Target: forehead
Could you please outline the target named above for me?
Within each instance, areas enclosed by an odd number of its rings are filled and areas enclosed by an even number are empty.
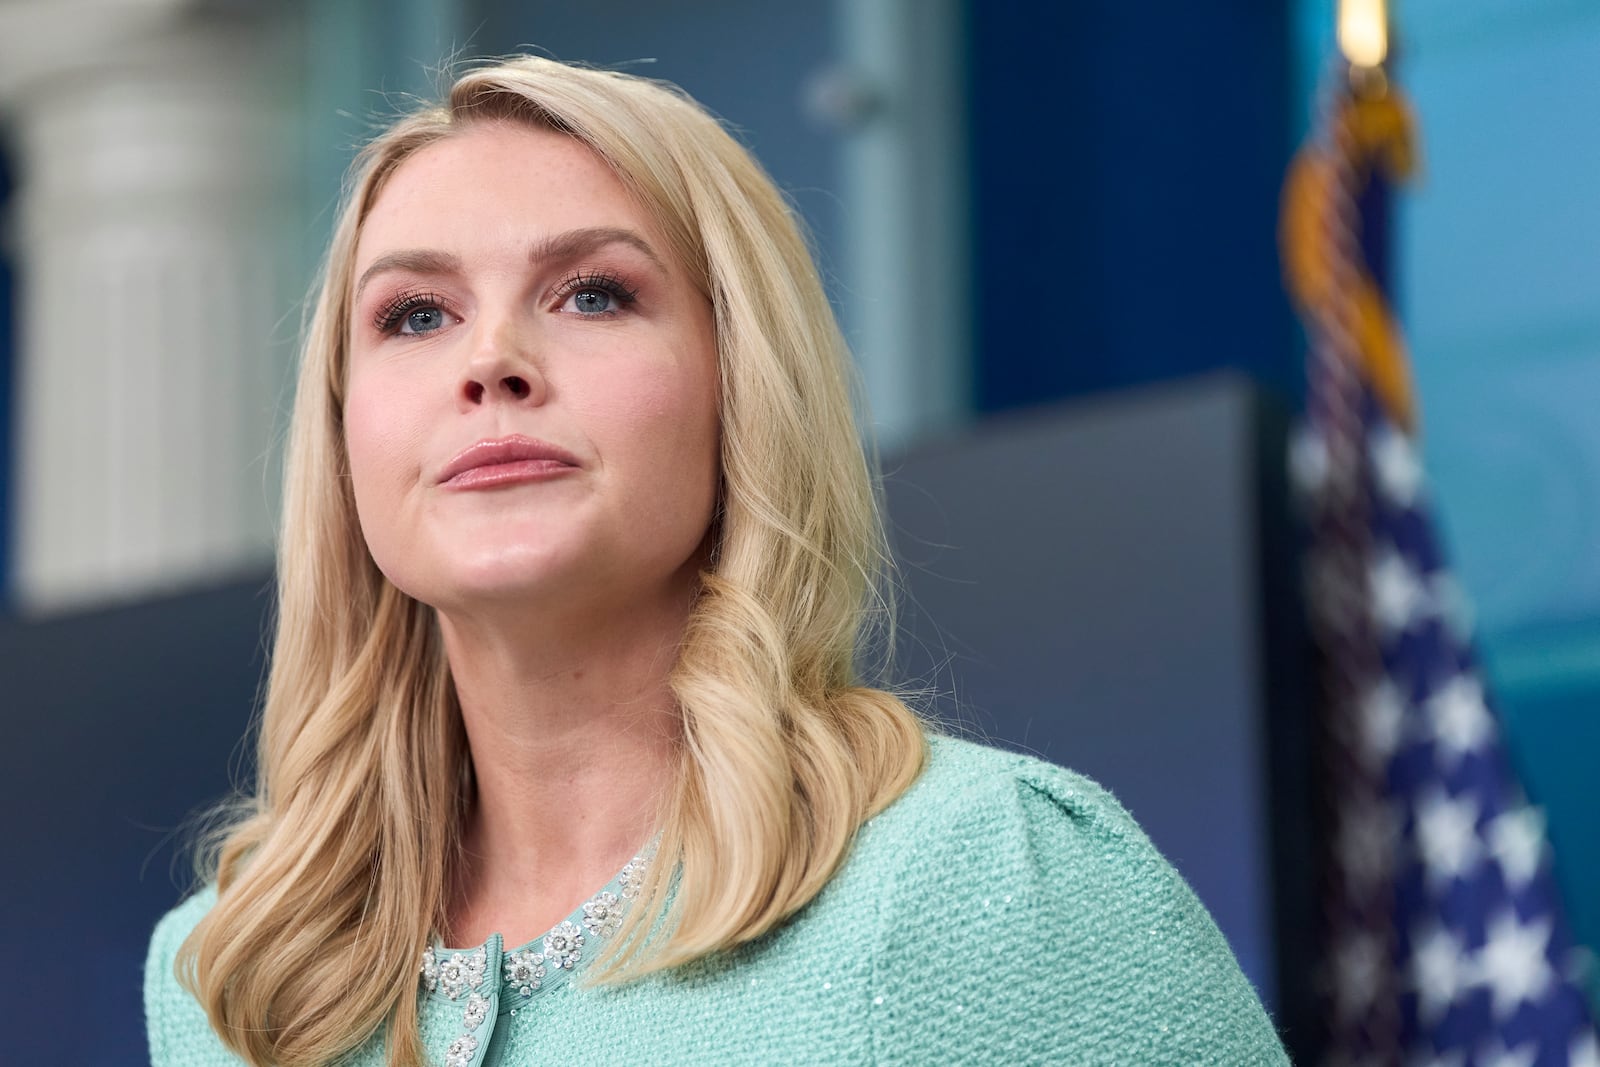
[[[655,221],[606,163],[593,150],[569,136],[551,130],[506,122],[473,124],[419,150],[395,167],[362,225],[356,253],[357,272],[377,256],[400,247],[435,248],[448,251],[478,251],[513,242],[521,246],[544,235],[585,227],[612,227],[636,230],[659,246],[660,236]]]

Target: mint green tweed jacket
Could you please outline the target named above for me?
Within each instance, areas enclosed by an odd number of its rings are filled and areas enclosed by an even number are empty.
[[[575,981],[597,944],[609,937],[644,858],[639,859],[545,938],[508,953],[497,938],[469,950],[432,950],[418,966],[424,1040],[441,1067],[654,1064],[991,1064],[1248,1065],[1288,1063],[1272,1025],[1218,930],[1191,890],[1108,793],[1082,777],[1040,761],[946,738],[933,738],[925,773],[903,797],[863,827],[847,860],[820,896],[780,929],[733,954],[611,989]],[[150,943],[145,991],[150,1051],[155,1067],[237,1064],[172,973],[175,951],[215,897],[204,891],[165,916]],[[382,1033],[371,1036],[347,1062],[376,1067],[384,1062]]]

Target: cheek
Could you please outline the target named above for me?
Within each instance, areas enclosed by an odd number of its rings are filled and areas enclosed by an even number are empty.
[[[686,509],[709,509],[717,480],[719,461],[719,418],[714,387],[701,379],[664,371],[643,371],[620,377],[607,398],[596,398],[589,423],[605,438],[595,442],[604,455],[608,451],[638,474],[641,490],[653,497],[674,499]]]
[[[406,489],[415,483],[419,468],[420,422],[402,403],[403,393],[386,388],[382,378],[352,374],[343,415],[346,449],[359,518],[370,547],[377,553],[375,542],[385,542]]]
[[[642,446],[656,449],[684,462],[686,475],[704,467],[707,457],[714,457],[719,423],[714,393],[709,386],[664,376],[658,379],[645,378],[640,381],[635,401],[640,423],[650,425],[652,430]]]

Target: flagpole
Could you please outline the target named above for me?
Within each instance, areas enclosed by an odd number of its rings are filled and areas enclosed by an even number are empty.
[[[1328,165],[1326,192],[1317,222],[1326,259],[1327,292],[1312,321],[1307,413],[1326,455],[1325,478],[1313,522],[1317,578],[1313,606],[1323,654],[1324,701],[1318,743],[1322,798],[1324,963],[1318,978],[1325,1005],[1329,1062],[1339,1059],[1398,1067],[1400,1021],[1390,961],[1394,954],[1391,857],[1367,841],[1364,862],[1353,865],[1343,862],[1383,820],[1383,783],[1380,769],[1364,758],[1354,730],[1361,699],[1382,671],[1366,605],[1367,562],[1371,546],[1363,473],[1363,422],[1359,311],[1354,300],[1364,263],[1360,203],[1363,179],[1352,114],[1354,102],[1386,88],[1387,21],[1381,0],[1340,0],[1339,31],[1342,61],[1325,96],[1322,150]]]

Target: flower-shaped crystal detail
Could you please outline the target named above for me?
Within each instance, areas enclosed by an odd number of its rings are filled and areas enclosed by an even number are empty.
[[[476,950],[456,954],[448,957],[438,964],[438,990],[451,1000],[455,1000],[482,983],[487,966],[486,948],[480,947]]]
[[[604,890],[583,905],[582,925],[591,933],[602,938],[609,938],[615,935],[621,923],[623,906],[617,895]]]
[[[625,866],[618,877],[622,898],[626,900],[634,900],[640,895],[648,868],[649,860],[647,856],[637,856]]]
[[[463,1024],[467,1030],[475,1030],[484,1022],[488,1015],[490,1004],[489,1000],[481,994],[475,992],[470,994],[464,1006]]]
[[[420,971],[423,983],[430,992],[437,988],[440,971],[439,964],[433,949],[429,947],[423,952]]]
[[[463,1034],[455,1039],[446,1049],[445,1067],[470,1067],[473,1056],[478,1047],[478,1040],[470,1034]]]
[[[516,990],[522,997],[527,997],[540,988],[546,975],[545,957],[531,949],[523,949],[506,954],[504,964],[505,982]]]
[[[569,971],[580,961],[582,948],[585,938],[583,932],[568,919],[552,930],[543,940],[544,957],[549,964]]]

